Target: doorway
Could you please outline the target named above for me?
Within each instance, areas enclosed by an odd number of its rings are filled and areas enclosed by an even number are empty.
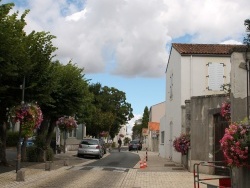
[[[229,127],[229,123],[218,113],[219,114],[214,114],[214,160],[217,161],[224,161],[217,165],[221,165],[226,166],[226,165],[222,150],[220,148],[220,141],[224,135],[225,131],[225,129]],[[218,175],[229,175],[227,170],[219,168],[215,168],[215,174]]]

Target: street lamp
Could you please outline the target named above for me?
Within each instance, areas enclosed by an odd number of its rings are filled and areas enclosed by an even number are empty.
[[[16,173],[19,169],[20,171],[21,157],[21,134],[22,130],[21,129],[22,127],[20,123],[19,124],[19,135],[18,139],[17,154],[17,160],[16,169]],[[22,98],[21,105],[23,108],[24,104],[24,96],[25,92],[24,94],[25,90],[25,75],[23,78],[23,83],[20,87],[22,90]]]

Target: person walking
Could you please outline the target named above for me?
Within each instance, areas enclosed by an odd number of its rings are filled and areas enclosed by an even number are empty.
[[[121,138],[119,138],[118,141],[118,151],[120,152],[121,147],[122,143]]]

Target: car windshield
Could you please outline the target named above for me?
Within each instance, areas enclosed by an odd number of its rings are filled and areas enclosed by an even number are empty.
[[[130,144],[138,144],[138,141],[131,141]]]
[[[98,145],[98,140],[83,140],[81,143],[81,144],[90,145]]]

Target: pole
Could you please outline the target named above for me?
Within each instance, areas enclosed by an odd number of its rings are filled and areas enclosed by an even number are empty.
[[[21,137],[22,127],[20,122],[19,127],[19,134],[17,148],[17,159],[16,170],[16,174],[19,169],[20,171],[21,166],[20,168],[21,164],[21,140],[22,142],[21,138],[22,139]],[[22,90],[22,96],[21,107],[25,106],[24,105],[24,101],[25,89],[25,75],[23,78]]]
[[[66,130],[64,130],[64,154],[66,151]]]

